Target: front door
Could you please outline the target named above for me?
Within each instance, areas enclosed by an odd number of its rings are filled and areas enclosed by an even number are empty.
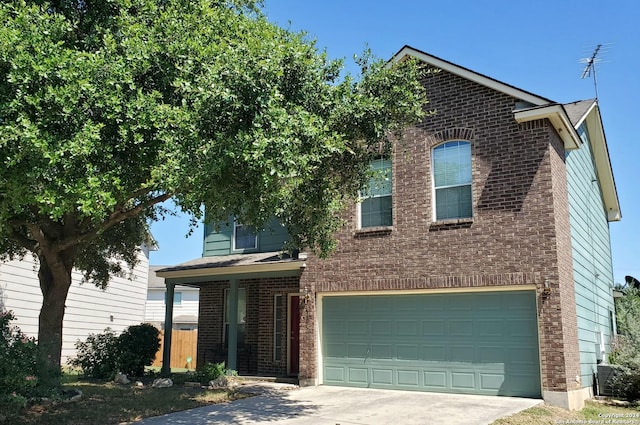
[[[300,314],[300,298],[298,295],[289,297],[289,310],[290,314],[289,319],[289,342],[288,346],[289,374],[293,375],[297,375],[299,371],[299,336]]]

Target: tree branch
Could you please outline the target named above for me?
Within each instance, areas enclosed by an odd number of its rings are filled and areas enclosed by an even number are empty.
[[[79,243],[88,241],[98,236],[99,234],[113,226],[127,219],[132,218],[140,214],[144,209],[165,201],[171,198],[174,195],[170,193],[165,193],[138,204],[132,208],[122,211],[114,211],[107,220],[102,223],[98,228],[75,236],[67,237],[55,245],[55,249],[58,251],[63,251]]]

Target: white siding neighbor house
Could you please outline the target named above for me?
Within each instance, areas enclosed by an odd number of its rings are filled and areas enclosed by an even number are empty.
[[[74,270],[72,284],[67,298],[63,329],[62,364],[76,356],[75,343],[79,340],[84,341],[89,335],[103,332],[108,327],[118,334],[131,325],[136,325],[143,322],[149,271],[149,248],[143,248],[139,255],[139,261],[130,279],[126,277],[113,277],[105,291],[89,283],[80,284],[82,275]],[[11,323],[17,326],[28,336],[37,337],[38,329],[38,319],[42,302],[42,296],[39,285],[37,260],[33,260],[29,255],[22,260],[16,260],[0,264],[0,311],[12,310],[17,319]]]
[[[183,286],[179,285],[175,287],[174,297],[173,318],[173,330],[192,330],[197,329],[198,321],[199,297],[199,288],[195,287]],[[149,280],[144,320],[163,330],[165,318],[165,308],[166,286],[163,278],[156,276],[155,271],[168,266],[150,266],[149,271]]]

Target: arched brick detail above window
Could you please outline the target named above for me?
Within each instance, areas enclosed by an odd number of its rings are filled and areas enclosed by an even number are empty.
[[[465,140],[469,141],[473,140],[474,134],[474,130],[470,128],[462,128],[456,127],[443,130],[433,133],[430,139],[430,147],[433,147],[439,144],[447,141],[456,140]]]

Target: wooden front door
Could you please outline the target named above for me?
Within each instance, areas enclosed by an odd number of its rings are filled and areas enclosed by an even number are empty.
[[[300,298],[298,295],[289,297],[289,345],[288,343],[289,374],[293,375],[297,375],[299,371],[299,336],[300,314]]]

